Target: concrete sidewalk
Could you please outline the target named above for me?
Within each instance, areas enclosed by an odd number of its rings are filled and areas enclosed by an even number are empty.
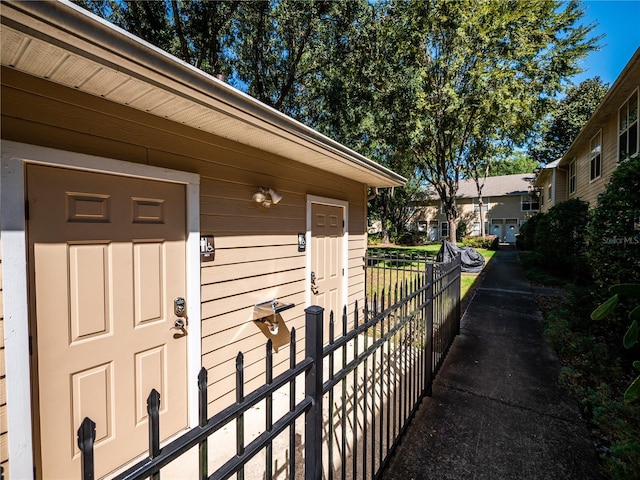
[[[383,476],[383,480],[438,479],[598,479],[598,459],[577,405],[557,384],[559,365],[557,359],[543,339],[539,313],[532,290],[524,275],[515,250],[503,247],[487,267],[487,272],[462,320],[461,333],[456,339],[434,384],[432,397],[425,399]]]

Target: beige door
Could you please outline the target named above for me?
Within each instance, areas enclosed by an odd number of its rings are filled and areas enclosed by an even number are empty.
[[[36,436],[41,441],[37,476],[45,479],[78,478],[81,466],[76,432],[85,416],[96,422],[95,469],[97,477],[107,474],[148,449],[148,434],[146,398],[153,387],[161,394],[160,434],[166,438],[187,426],[186,335],[174,327],[174,298],[186,296],[185,251],[185,189],[183,185],[31,165],[27,169],[29,258],[30,262],[32,329],[36,390],[35,414]]]
[[[343,308],[342,288],[344,275],[343,257],[344,209],[336,206],[313,203],[312,208],[312,227],[311,264],[313,281],[312,296],[311,300],[312,304],[321,306],[325,308],[324,342],[327,343],[329,336],[329,314],[332,310],[336,316],[336,325],[340,325],[339,321]]]

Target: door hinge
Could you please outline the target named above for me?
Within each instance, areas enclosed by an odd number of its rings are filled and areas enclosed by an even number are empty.
[[[32,337],[30,334],[28,338],[28,343],[29,355],[32,356],[33,354],[32,341]]]
[[[25,204],[24,208],[25,214],[25,220],[28,221],[29,219],[29,204],[28,200],[25,200]]]

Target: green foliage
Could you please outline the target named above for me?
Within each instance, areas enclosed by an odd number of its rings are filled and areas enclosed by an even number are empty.
[[[608,84],[603,83],[599,77],[585,80],[580,84],[569,87],[564,97],[553,102],[551,109],[551,115],[544,120],[538,129],[543,133],[534,141],[529,153],[534,160],[543,165],[551,162],[561,157],[567,151],[571,144],[593,113],[608,90]]]
[[[427,237],[427,233],[417,232],[409,232],[405,231],[396,236],[392,237],[392,242],[395,244],[405,246],[414,246],[421,245],[425,243]]]
[[[566,300],[558,306],[546,312],[544,318],[545,336],[560,358],[563,364],[560,381],[582,401],[583,413],[596,433],[594,440],[601,457],[603,475],[607,478],[617,479],[640,478],[640,444],[637,437],[640,426],[640,402],[630,403],[624,400],[623,392],[628,385],[629,374],[624,366],[624,362],[617,347],[615,340],[606,329],[599,329],[600,325],[585,321],[593,307],[593,291],[582,287],[578,289],[570,289]]]
[[[621,298],[630,298],[637,302],[640,302],[640,284],[620,284],[612,286],[609,290],[613,295],[592,312],[591,316],[592,320],[601,321],[612,315]],[[623,338],[623,346],[627,349],[631,349],[637,344],[640,330],[638,320],[640,317],[640,305],[637,305],[629,314],[630,325]],[[640,399],[640,375],[634,379],[625,392],[624,397],[625,401],[630,402],[636,401]],[[636,370],[640,371],[640,361],[636,361],[632,364]]]
[[[597,205],[593,211],[589,229],[590,244],[589,249],[589,258],[596,286],[603,289],[616,284],[640,282],[640,196],[638,189],[640,182],[640,157],[634,157],[619,163],[604,191],[598,198]]]
[[[437,192],[449,221],[456,223],[458,219],[455,197],[461,176],[483,167],[475,161],[491,156],[501,146],[521,143],[545,113],[546,100],[562,90],[562,79],[578,71],[577,62],[593,48],[594,41],[586,39],[592,27],[578,26],[583,12],[577,3],[541,2],[446,2],[435,0],[409,2],[403,1],[392,2],[391,17],[396,24],[396,32],[404,40],[395,43],[400,49],[390,59],[403,73],[408,82],[415,85],[415,94],[407,112],[410,122],[407,135],[420,172]]]
[[[640,443],[637,438],[640,427],[640,363],[637,359],[640,331],[640,308],[637,304],[640,296],[640,198],[636,190],[640,184],[640,159],[632,158],[619,163],[598,203],[591,213],[587,229],[589,243],[586,249],[595,285],[573,290],[565,305],[546,316],[548,338],[564,363],[562,380],[582,401],[585,413],[600,434],[600,447],[604,473],[609,478],[640,478]],[[559,260],[548,257],[551,250],[544,249],[525,255],[534,259],[522,259],[525,267],[553,264]],[[567,226],[575,224],[575,216],[583,210],[577,206],[575,210],[567,209],[563,217],[558,216],[556,224],[563,218]],[[547,213],[538,220],[535,238],[539,241],[541,228],[548,228],[552,223]],[[603,292],[608,291],[610,298],[603,298]]]
[[[521,250],[532,251],[535,249],[535,237],[536,233],[537,225],[543,215],[542,213],[538,213],[528,219],[521,227],[519,233],[519,239],[521,243]]]
[[[498,237],[494,236],[487,236],[483,237],[479,236],[471,236],[462,238],[462,245],[465,246],[471,247],[475,249],[481,248],[483,249],[494,250],[494,251],[499,249],[499,241]]]
[[[586,256],[588,215],[588,203],[578,199],[572,199],[554,206],[537,220],[534,237],[534,248],[539,254],[544,256],[544,260],[549,269],[558,273],[565,272],[582,281],[588,280],[588,273]]]
[[[458,223],[456,230],[456,238],[458,239],[462,239],[467,236],[468,230],[468,226],[466,221],[462,220]]]
[[[488,176],[497,176],[517,174],[523,174],[535,172],[539,169],[539,163],[524,152],[520,151],[515,151],[505,158],[500,159],[495,161],[490,164],[489,169]]]

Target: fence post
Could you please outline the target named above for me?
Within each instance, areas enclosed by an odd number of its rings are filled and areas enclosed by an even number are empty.
[[[425,291],[426,296],[425,301],[427,305],[426,308],[426,321],[427,335],[425,368],[426,372],[427,382],[426,395],[432,396],[433,370],[434,333],[433,325],[434,317],[434,264],[429,262],[426,266],[426,277],[427,287]]]
[[[461,254],[458,254],[457,257],[455,273],[456,277],[455,288],[455,302],[456,328],[455,335],[460,335],[461,319],[461,300],[460,296],[461,284]]]
[[[207,390],[208,378],[208,373],[205,367],[202,367],[198,375],[199,421],[199,427],[205,427],[208,422],[208,394]],[[199,445],[199,478],[203,480],[208,478],[208,440],[204,439]]]
[[[82,480],[94,480],[94,444],[96,436],[96,423],[87,417],[85,417],[77,433],[78,447],[82,453],[81,460]]]
[[[160,443],[159,422],[160,394],[154,387],[150,393],[147,400],[148,423],[149,429],[149,458],[152,459],[156,457],[160,454]],[[160,472],[156,472],[150,477],[154,480],[159,480],[160,476]]]
[[[305,340],[306,356],[313,359],[312,365],[305,377],[305,384],[306,396],[312,396],[313,403],[305,415],[305,480],[320,480],[322,476],[322,432],[323,416],[322,412],[323,368],[323,308],[318,306],[309,306],[305,311]]]

